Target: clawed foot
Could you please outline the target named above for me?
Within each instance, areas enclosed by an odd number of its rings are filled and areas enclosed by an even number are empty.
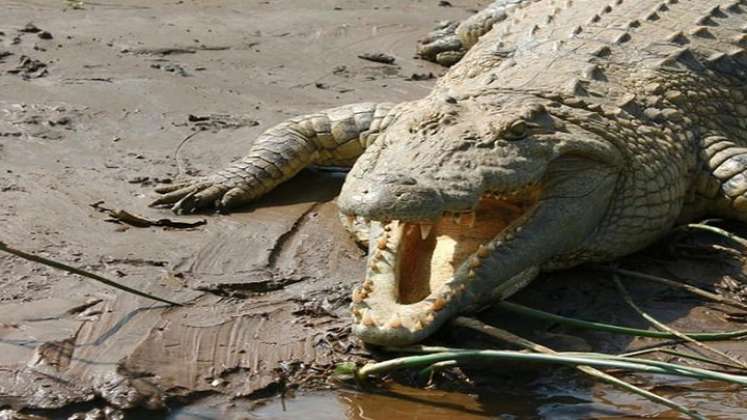
[[[188,213],[193,213],[200,210],[212,209],[221,210],[232,208],[245,201],[247,192],[235,185],[231,185],[225,178],[217,175],[201,178],[187,182],[161,187],[154,190],[162,196],[152,202],[149,206],[158,206],[171,205],[171,210],[179,214]]]
[[[460,23],[453,21],[443,21],[425,38],[418,42],[417,50],[417,54],[426,60],[440,64],[447,67],[456,63],[465,55],[466,51],[462,43],[456,34],[456,29]]]

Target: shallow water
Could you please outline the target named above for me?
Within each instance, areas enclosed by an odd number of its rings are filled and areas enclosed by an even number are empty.
[[[227,419],[260,419],[264,420],[307,419],[335,419],[362,420],[407,418],[432,420],[497,418],[504,419],[565,419],[678,418],[674,411],[605,385],[595,384],[580,377],[569,369],[557,369],[536,379],[524,372],[515,378],[506,380],[503,387],[494,389],[491,393],[472,395],[446,391],[417,389],[396,385],[385,391],[381,390],[370,393],[348,390],[303,393],[282,402],[278,397],[254,409],[221,408],[198,404],[174,411],[168,420]],[[709,382],[694,383],[690,381],[648,376],[646,382],[667,384],[650,389],[708,415],[712,419],[734,419],[747,418],[747,394],[736,387]]]

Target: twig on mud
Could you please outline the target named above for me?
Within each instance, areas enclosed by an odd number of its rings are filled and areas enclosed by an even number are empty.
[[[734,248],[715,244],[709,244],[707,247],[676,244],[677,250],[680,251],[678,255],[689,259],[702,260],[712,260],[718,258],[720,258],[725,255],[736,260],[741,261],[745,259],[745,255]],[[703,251],[716,251],[716,253],[704,254]],[[697,253],[693,253],[692,251],[697,251]]]
[[[678,282],[661,277],[644,273],[603,265],[593,265],[592,268],[611,273],[653,281],[675,288],[681,289],[693,294],[715,302],[730,306],[747,311],[747,304],[704,290],[686,283]]]
[[[431,365],[423,369],[416,374],[420,378],[428,378],[428,383],[431,383],[435,374],[441,371],[449,368],[458,366],[458,362],[454,360],[445,360],[447,361],[438,362]]]
[[[639,329],[615,325],[576,319],[553,314],[506,301],[501,301],[495,305],[500,308],[534,318],[541,319],[575,327],[587,329],[627,335],[664,339],[677,339],[678,337],[673,334],[665,332]],[[697,332],[685,332],[684,334],[692,338],[702,341],[712,341],[729,339],[747,337],[747,330],[737,330],[739,331],[709,333]]]
[[[643,318],[657,329],[668,332],[689,343],[703,350],[717,355],[724,359],[733,363],[732,367],[747,369],[747,364],[719,350],[705,344],[682,333],[677,330],[662,323],[639,307],[634,301],[632,297],[625,287],[617,274],[613,274],[612,277],[625,302],[639,314]]]
[[[175,306],[183,306],[182,304],[170,301],[126,286],[91,272],[43,257],[12,248],[0,240],[0,250],[17,256],[22,258],[58,269],[92,279],[107,285],[127,292],[136,295],[160,302]]]
[[[703,357],[685,353],[666,348],[655,347],[619,354],[619,356],[630,357],[653,353],[664,353],[684,359],[692,360],[711,364],[725,368],[734,368],[731,364],[721,362]]]
[[[176,229],[192,229],[206,224],[208,220],[202,219],[192,222],[187,222],[172,220],[167,218],[157,219],[150,218],[120,209],[111,209],[103,206],[104,201],[99,201],[90,205],[90,206],[100,212],[107,214],[110,217],[104,221],[115,223],[122,223],[130,226],[142,228],[154,226]]]
[[[387,352],[400,353],[425,354],[441,352],[456,351],[469,351],[474,349],[464,348],[458,348],[439,346],[433,346],[421,345],[413,345],[406,347],[400,347],[386,346],[381,349]]]
[[[669,375],[680,375],[695,378],[700,375],[697,379],[706,380],[716,380],[743,385],[747,385],[747,376],[738,374],[734,374],[690,366],[682,365],[655,360],[607,354],[582,352],[566,352],[558,354],[569,357],[579,357],[588,358],[594,360],[600,360],[626,362],[630,362],[665,369]]]
[[[701,415],[673,401],[649,391],[643,389],[592,367],[584,365],[576,365],[575,368],[588,375],[608,383],[612,385],[629,391],[652,401],[671,408],[693,418],[704,419]],[[476,319],[463,317],[457,317],[451,324],[472,329],[504,342],[520,346],[538,353],[551,354],[558,354],[554,350],[518,336],[506,331],[484,323]]]
[[[482,333],[506,343],[518,346],[535,352],[552,354],[557,353],[549,348],[533,342],[504,330],[484,323],[476,319],[467,317],[458,317],[451,322],[451,325],[468,328]]]
[[[747,248],[747,239],[741,237],[737,235],[720,228],[702,223],[694,223],[685,225],[675,228],[674,232],[681,231],[686,231],[701,230],[716,234],[738,244],[743,247]]]
[[[177,168],[177,177],[181,175],[183,171],[183,166],[182,168],[180,157],[179,157],[181,150],[186,143],[200,132],[200,129],[191,133],[181,140],[174,152],[174,160],[176,164]]]

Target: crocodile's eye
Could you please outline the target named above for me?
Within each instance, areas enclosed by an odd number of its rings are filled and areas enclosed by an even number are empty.
[[[518,120],[513,122],[505,134],[506,139],[511,140],[518,140],[522,139],[526,137],[528,133],[528,128],[526,122],[523,120]]]

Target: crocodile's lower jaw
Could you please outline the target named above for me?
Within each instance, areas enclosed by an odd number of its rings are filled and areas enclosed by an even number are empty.
[[[491,256],[503,244],[509,242],[516,231],[535,209],[539,200],[540,188],[531,187],[509,194],[485,194],[473,210],[459,213],[444,213],[439,219],[419,222],[371,222],[367,274],[363,285],[353,292],[354,331],[365,341],[376,344],[399,345],[417,341],[430,334],[447,319],[495,296],[494,290],[485,290],[486,281],[477,281],[488,274],[481,267],[483,260]],[[500,286],[497,273],[492,273],[496,278],[493,282],[496,289]]]

